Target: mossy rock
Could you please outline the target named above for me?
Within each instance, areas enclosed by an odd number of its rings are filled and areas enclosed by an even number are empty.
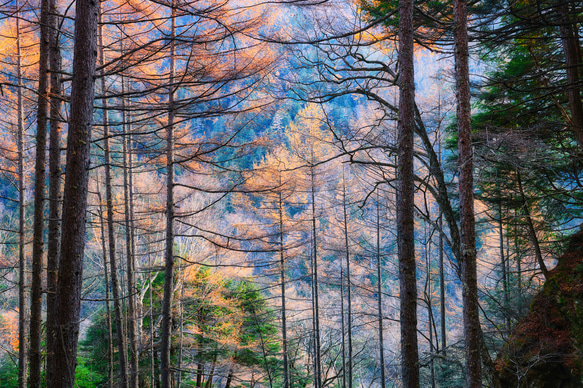
[[[551,272],[541,291],[534,299],[527,316],[517,325],[507,343],[496,359],[496,368],[502,387],[533,388],[570,388],[583,387],[583,230],[572,237],[567,251],[559,258],[557,266]]]

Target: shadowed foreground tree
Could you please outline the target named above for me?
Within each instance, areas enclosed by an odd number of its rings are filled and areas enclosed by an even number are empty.
[[[56,344],[54,356],[54,380],[46,382],[49,388],[74,388],[74,375],[77,357],[84,252],[85,248],[85,223],[86,217],[91,136],[93,113],[95,67],[97,51],[97,27],[99,3],[92,0],[78,0],[76,4],[75,29],[75,41],[73,63],[73,74],[71,90],[71,106],[67,147],[66,172],[64,193],[60,266],[57,291],[57,313]]]
[[[467,387],[478,388],[482,386],[480,345],[481,337],[481,329],[480,325],[477,278],[477,259],[474,210],[473,165],[473,155],[471,139],[471,120],[468,41],[467,30],[467,7],[466,0],[455,0],[453,13],[454,17],[455,75],[456,81],[458,145],[459,156],[458,160],[460,208],[460,218],[461,272],[463,303],[463,317],[467,375],[466,376]]]
[[[414,388],[419,387],[419,368],[417,330],[417,287],[416,280],[414,202],[415,180],[413,164],[415,120],[415,98],[414,65],[413,11],[414,5],[412,0],[399,0],[399,50],[398,54],[399,70],[399,114],[398,137],[397,198],[397,227],[400,291],[400,318],[403,386],[407,388]]]

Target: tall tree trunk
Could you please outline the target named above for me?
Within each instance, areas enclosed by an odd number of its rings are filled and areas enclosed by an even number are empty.
[[[57,302],[56,298],[59,258],[60,236],[61,162],[61,113],[62,99],[61,70],[61,55],[59,41],[59,32],[55,30],[59,19],[57,5],[55,0],[50,0],[49,23],[51,27],[51,36],[49,44],[50,86],[50,120],[49,153],[49,210],[48,233],[47,262],[47,329],[47,354],[53,354],[55,346],[54,341],[55,337],[56,311]],[[55,360],[51,357],[47,357],[46,381],[53,380],[54,365],[49,364],[48,360]]]
[[[105,224],[103,214],[103,209],[101,193],[99,186],[99,180],[97,190],[99,205],[98,211],[99,211],[100,226],[102,249],[102,253],[104,269],[105,300],[106,310],[106,315],[108,339],[108,387],[112,387],[113,383],[114,362],[113,339],[113,333],[110,306],[110,285],[108,271],[108,267],[107,252],[105,236]]]
[[[49,0],[42,0],[40,14],[39,70],[36,146],[35,171],[34,212],[31,290],[30,343],[30,367],[29,384],[31,388],[40,388],[42,359],[41,348],[41,332],[43,252],[44,219],[46,160],[47,128],[49,94],[48,83],[49,47],[51,28],[49,24]]]
[[[414,172],[413,165],[415,114],[415,93],[413,52],[414,48],[413,37],[413,0],[399,0],[399,50],[398,54],[399,76],[399,112],[398,135],[397,208],[398,248],[400,291],[400,315],[402,366],[402,380],[404,388],[419,388],[419,370],[417,328],[417,296],[415,250],[414,221]]]
[[[352,332],[352,308],[351,281],[350,258],[348,234],[347,200],[346,195],[346,185],[344,171],[344,166],[343,169],[343,207],[344,229],[344,233],[346,268],[347,292],[347,325],[348,347],[348,387],[353,388],[353,355]]]
[[[433,308],[431,296],[432,296],[431,271],[431,240],[427,229],[427,225],[425,225],[425,247],[424,251],[425,255],[425,275],[424,296],[427,306],[428,326],[429,336],[428,340],[430,353],[434,354],[438,351],[438,347],[436,347],[434,340],[434,329]],[[431,380],[431,387],[436,388],[435,373],[433,357],[430,357],[429,363]],[[437,336],[435,335],[435,341]]]
[[[345,322],[344,299],[344,266],[341,262],[340,284],[341,290],[341,329],[342,333],[341,337],[342,339],[342,388],[346,388],[346,382],[347,378],[346,369],[346,334]]]
[[[290,385],[287,341],[286,299],[285,267],[284,244],[284,236],[283,221],[284,207],[281,189],[278,193],[279,231],[280,242],[279,240],[280,266],[281,290],[281,300],[282,310],[281,314],[282,330],[282,341],[284,378],[283,385],[284,388],[288,388]],[[281,177],[281,172],[279,172],[279,185],[282,186]]]
[[[474,207],[473,186],[473,155],[471,139],[471,109],[470,105],[469,60],[467,29],[467,7],[466,0],[454,0],[453,10],[456,87],[457,109],[458,147],[459,194],[461,243],[461,271],[463,290],[463,312],[466,364],[466,383],[468,388],[481,387],[481,359],[480,355],[481,331],[479,315],[477,280]]]
[[[118,351],[118,358],[120,378],[119,386],[123,388],[127,387],[127,356],[125,343],[126,339],[123,320],[121,302],[122,298],[118,272],[115,233],[114,212],[112,186],[109,129],[107,91],[106,91],[104,70],[102,68],[101,79],[101,85],[103,120],[104,152],[105,182],[108,234],[110,271],[113,299],[114,313]],[[103,37],[102,24],[100,24],[99,31],[99,45],[100,65],[103,66],[105,62],[103,50]]]
[[[320,331],[319,312],[319,286],[318,263],[317,237],[316,218],[315,195],[315,176],[314,167],[310,166],[311,186],[311,202],[312,218],[313,266],[313,305],[314,323],[315,371],[315,388],[322,388],[321,361]]]
[[[19,388],[26,388],[26,376],[28,360],[28,332],[29,318],[28,313],[29,309],[26,291],[27,281],[27,265],[25,253],[25,187],[24,164],[24,127],[23,100],[22,89],[23,89],[20,33],[20,19],[19,12],[17,12],[15,23],[16,24],[17,74],[17,140],[18,162],[19,220],[19,289],[19,336],[18,341],[19,345],[18,364],[18,384]],[[16,0],[15,8],[19,10],[19,2]]]
[[[128,330],[130,350],[130,380],[129,384],[131,388],[138,388],[138,361],[139,357],[138,350],[136,300],[137,287],[136,289],[134,262],[132,216],[133,216],[132,199],[132,191],[130,175],[131,173],[131,139],[127,129],[128,123],[127,124],[125,97],[125,81],[122,76],[121,88],[122,86],[122,94],[121,105],[122,111],[123,151],[123,169],[124,191],[124,205],[126,237],[126,259],[128,302]]]
[[[583,106],[580,91],[580,86],[579,67],[581,64],[579,61],[579,41],[575,34],[574,24],[569,23],[572,19],[569,9],[569,2],[565,1],[560,1],[559,10],[561,17],[560,30],[562,46],[565,59],[567,82],[567,93],[569,105],[571,113],[571,125],[580,147],[583,151]]]
[[[76,4],[73,67],[71,90],[71,106],[67,147],[66,172],[64,191],[61,248],[57,294],[57,329],[56,336],[58,340],[54,356],[54,380],[47,382],[48,387],[73,388],[79,331],[85,234],[92,119],[93,113],[95,65],[97,50],[97,24],[99,9],[99,3],[92,0],[77,0]]]
[[[172,4],[171,30],[170,37],[170,72],[168,90],[168,103],[167,146],[166,154],[167,160],[167,181],[166,187],[167,191],[166,206],[166,245],[165,256],[164,289],[162,312],[161,353],[161,388],[171,388],[171,369],[170,361],[171,345],[172,317],[174,262],[174,252],[173,248],[174,242],[173,219],[174,221],[174,155],[173,151],[174,145],[174,96],[175,88],[174,84],[175,68],[175,15],[174,0]]]
[[[382,295],[383,290],[382,283],[382,271],[381,248],[380,212],[380,206],[379,195],[377,192],[376,211],[376,240],[377,250],[376,254],[377,258],[377,287],[378,297],[377,301],[379,326],[378,330],[379,334],[379,356],[381,372],[381,388],[385,388],[386,386],[385,364],[384,351],[384,325],[382,304],[383,306]]]

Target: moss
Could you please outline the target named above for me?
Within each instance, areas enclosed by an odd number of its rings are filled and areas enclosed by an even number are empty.
[[[543,388],[549,387],[583,387],[583,238],[583,230],[572,237],[566,252],[559,258],[557,266],[552,271],[542,290],[534,299],[528,314],[515,328],[508,342],[497,358],[496,368],[503,386]]]

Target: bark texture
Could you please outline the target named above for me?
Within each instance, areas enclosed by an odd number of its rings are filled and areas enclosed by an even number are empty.
[[[467,7],[466,0],[454,0],[454,39],[457,112],[458,146],[459,157],[458,161],[460,206],[460,229],[461,261],[460,266],[461,272],[463,303],[463,317],[466,360],[466,385],[470,388],[481,387],[481,356],[480,352],[481,340],[477,283],[474,206],[473,187],[473,155],[471,139],[471,119],[469,69],[469,56],[467,30]]]
[[[404,388],[414,388],[419,387],[419,374],[417,328],[417,295],[414,230],[414,174],[413,161],[415,117],[415,93],[413,52],[414,48],[413,39],[413,0],[399,0],[399,51],[398,55],[399,75],[399,113],[398,136],[397,207],[398,248],[400,291],[400,313],[402,368],[402,380]]]
[[[97,50],[97,26],[99,3],[94,0],[78,0],[76,6],[75,29],[75,42],[73,62],[73,75],[71,89],[71,106],[67,147],[66,172],[64,192],[60,266],[57,293],[57,318],[56,343],[54,356],[54,379],[47,382],[49,387],[68,388],[74,387],[74,374],[76,362],[79,329],[80,305],[82,286],[83,260],[85,245],[85,234],[91,135],[93,112],[95,66]]]
[[[35,169],[34,214],[32,260],[30,332],[30,361],[29,384],[32,388],[40,387],[41,379],[41,328],[42,292],[43,246],[45,190],[47,129],[48,115],[48,94],[49,36],[49,0],[42,0],[40,14],[39,69],[36,146]]]

